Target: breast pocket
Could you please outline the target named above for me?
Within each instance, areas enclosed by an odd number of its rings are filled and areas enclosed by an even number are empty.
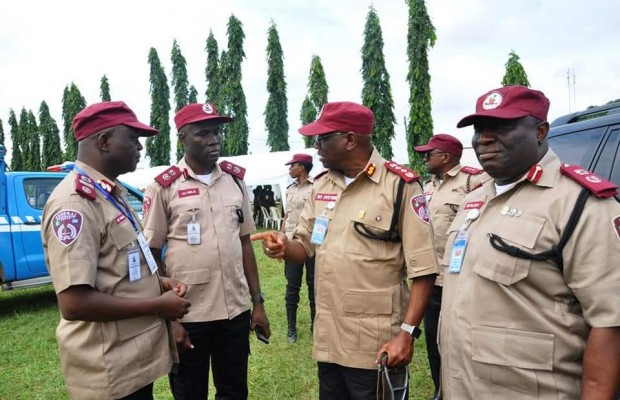
[[[127,252],[128,247],[135,243],[136,246],[134,250],[139,251],[140,249],[137,245],[137,234],[128,220],[125,220],[119,224],[112,222],[112,226],[110,227],[109,234],[111,240],[116,250],[117,255],[116,262],[115,261],[113,267],[118,276],[125,276],[129,273],[128,269]],[[146,270],[142,270],[141,273],[144,274]]]
[[[189,198],[181,199],[173,203],[171,211],[172,213],[172,220],[171,227],[175,227],[174,235],[180,237],[185,237],[187,234],[187,225],[195,219],[197,221],[202,224],[205,222],[201,220],[205,217],[204,216],[201,209],[202,207],[201,203],[198,197],[191,197]]]
[[[387,255],[387,245],[389,242],[376,238],[381,237],[386,238],[390,227],[393,209],[387,207],[375,206],[364,210],[351,210],[352,214],[350,223],[352,224],[350,237],[347,237],[346,251],[349,253],[362,255],[377,258],[385,258]]]
[[[243,215],[242,205],[243,199],[239,190],[238,189],[236,193],[224,196],[223,196],[222,200],[225,210],[225,221],[230,227],[237,228],[241,223],[241,219],[245,220],[245,218],[251,218],[251,216],[247,216]]]
[[[483,248],[488,250],[484,256],[484,260],[475,263],[473,271],[483,277],[507,286],[512,285],[528,276],[531,263],[531,260],[516,257],[502,251],[494,249],[489,242]],[[492,233],[499,237],[507,244],[516,247],[529,253],[534,253],[534,248],[537,241],[544,226],[545,220],[539,217],[530,216],[527,218],[522,217],[506,219],[496,225],[489,228],[488,233]],[[484,241],[489,239],[486,233]]]
[[[456,214],[462,201],[464,197],[463,195],[456,193],[450,193],[450,194],[446,196],[443,200],[443,207],[446,208],[446,212]]]

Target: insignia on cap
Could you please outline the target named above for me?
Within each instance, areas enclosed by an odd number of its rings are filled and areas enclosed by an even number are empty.
[[[496,92],[493,92],[487,96],[482,105],[482,106],[485,110],[489,110],[497,108],[501,103],[503,99],[502,95]]]
[[[52,218],[52,225],[54,233],[58,241],[64,246],[68,246],[75,242],[81,231],[83,223],[83,217],[81,213],[77,211],[69,209],[65,209],[56,213]]]
[[[205,103],[202,108],[205,113],[210,115],[214,113],[214,109],[211,103]]]
[[[614,229],[615,232],[619,240],[620,240],[620,215],[617,215],[612,222]]]
[[[425,196],[422,194],[418,194],[420,195],[413,196],[410,201],[412,209],[418,218],[425,223],[428,224],[430,220],[430,215],[428,210]]]
[[[144,196],[142,206],[142,214],[145,215],[150,209],[152,205],[152,199],[148,196]]]

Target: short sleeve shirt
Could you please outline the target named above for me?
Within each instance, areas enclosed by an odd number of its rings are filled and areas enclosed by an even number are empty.
[[[98,191],[96,199],[91,201],[80,196],[75,190],[76,172],[70,172],[52,193],[45,206],[42,219],[42,237],[46,260],[56,293],[61,293],[72,286],[86,285],[101,293],[128,298],[147,298],[160,296],[161,292],[158,275],[152,275],[137,243],[137,235],[129,219]],[[145,316],[105,322],[69,321],[61,318],[56,333],[60,351],[61,362],[68,391],[73,399],[118,398],[130,394],[169,372],[176,355],[176,349],[168,322],[154,315]],[[141,279],[129,282],[128,252],[139,254]],[[106,179],[102,174],[82,162],[75,163],[94,181]],[[114,182],[110,195],[121,201],[126,191],[120,183]],[[139,227],[140,221],[129,207],[129,211]]]
[[[310,177],[301,184],[296,180],[286,189],[286,218],[285,231],[288,238],[292,238],[294,230],[299,220],[299,217],[304,207],[307,200],[311,195],[313,183],[313,179]]]
[[[405,183],[398,223],[399,241],[384,241],[365,237],[356,230],[355,225],[360,224],[373,234],[388,232],[394,208],[400,176],[388,170],[375,148],[365,169],[347,187],[342,172],[332,170],[315,180],[311,195],[301,214],[294,236],[305,248],[308,256],[316,255],[315,283],[317,312],[315,320],[313,342],[313,357],[319,361],[335,363],[352,368],[375,369],[376,354],[382,344],[398,333],[408,306],[409,294],[406,278],[414,278],[437,273],[437,263],[432,243],[432,234],[422,189],[419,182]],[[315,220],[322,215],[328,216],[329,222],[323,244],[313,245],[310,240]]]
[[[210,183],[206,184],[197,179],[196,175],[183,159],[177,166],[184,173],[165,188],[155,181],[148,186],[145,192],[145,207],[143,221],[145,234],[150,247],[161,249],[166,246],[164,261],[167,275],[185,282],[188,286],[187,298],[193,305],[181,322],[200,322],[230,319],[249,309],[249,290],[243,267],[243,257],[240,237],[248,235],[255,230],[246,187],[243,181],[224,171],[216,164]],[[188,224],[194,222],[200,225],[200,244],[188,244]]]
[[[620,217],[620,206],[613,198],[599,199],[590,194],[578,223],[563,252],[563,272],[555,262],[517,258],[495,249],[490,242],[490,234],[496,235],[506,243],[528,253],[539,253],[549,250],[559,242],[582,186],[560,172],[560,161],[550,149],[539,163],[542,169],[541,179],[536,184],[524,178],[505,193],[496,196],[494,181],[490,181],[467,196],[449,230],[448,247],[442,264],[447,264],[456,233],[463,227],[470,209],[478,209],[481,214],[467,226],[468,242],[460,273],[445,273],[440,330],[440,345],[442,357],[442,386],[444,399],[472,398],[479,399],[515,398],[538,399],[579,398],[584,350],[591,327],[620,327],[620,272],[616,260],[620,260],[620,237],[615,223]]]

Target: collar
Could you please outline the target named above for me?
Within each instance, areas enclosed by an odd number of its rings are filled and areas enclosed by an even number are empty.
[[[361,179],[360,176],[364,176],[368,177],[371,181],[375,183],[379,183],[384,169],[385,169],[384,164],[385,160],[381,156],[377,149],[373,146],[373,150],[369,159],[366,165],[358,175],[353,180]],[[340,184],[341,186],[346,187],[344,184],[344,175],[341,170],[336,170],[330,169],[327,174],[330,179],[336,183]]]
[[[461,167],[460,163],[459,163],[451,169],[444,174],[444,180],[446,179],[446,175],[452,178],[456,176],[460,171]],[[433,174],[431,179],[434,185],[437,186],[439,185],[441,181],[438,176]]]
[[[184,157],[177,163],[177,167],[181,170],[183,175],[181,179],[184,181],[186,181],[191,178],[192,179],[202,183],[197,177],[197,175],[186,162],[185,157]],[[212,177],[211,181],[212,183],[222,175],[222,170],[218,163],[215,163],[214,171],[213,169],[212,173]]]
[[[127,193],[127,189],[117,180],[111,181],[104,175],[92,167],[85,163],[81,161],[76,160],[75,163],[78,167],[88,174],[88,176],[96,182],[99,183],[102,188],[110,193],[114,196],[124,195]],[[77,171],[73,171],[77,174]]]

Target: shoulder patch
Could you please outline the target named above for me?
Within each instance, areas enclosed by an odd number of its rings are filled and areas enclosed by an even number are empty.
[[[142,208],[142,214],[145,215],[146,215],[151,208],[152,204],[152,200],[151,197],[145,195],[143,199]]]
[[[618,192],[618,186],[577,165],[573,165],[563,164],[560,169],[561,173],[569,177],[592,192],[597,198],[605,198],[615,196]]]
[[[161,186],[165,188],[171,185],[175,180],[179,178],[182,174],[181,170],[176,166],[172,166],[154,178]]]
[[[78,173],[75,180],[75,191],[82,197],[92,201],[96,200],[96,190],[94,185],[94,181],[89,177]]]
[[[612,222],[614,229],[615,232],[618,238],[619,241],[620,239],[620,215],[617,215]]]
[[[222,170],[227,172],[240,179],[243,179],[245,175],[246,169],[230,162],[228,161],[223,161],[219,163],[219,164]]]
[[[481,169],[476,168],[468,166],[464,166],[459,170],[462,172],[469,173],[467,174],[473,175],[477,175],[482,173],[485,172]]]
[[[391,161],[386,161],[384,165],[390,171],[396,174],[402,178],[405,182],[409,183],[419,179],[421,177],[414,172],[408,168],[401,165],[395,162]]]
[[[424,223],[428,224],[430,220],[430,213],[428,209],[426,198],[424,194],[420,194],[412,197],[410,203],[412,209],[416,216]]]
[[[326,169],[319,173],[320,174],[315,175],[313,179],[315,180],[319,179],[324,176],[329,172],[329,169]]]
[[[64,209],[57,212],[52,218],[51,223],[56,239],[63,245],[67,247],[73,243],[78,237],[81,232],[83,224],[83,216],[79,211],[68,209]]]

